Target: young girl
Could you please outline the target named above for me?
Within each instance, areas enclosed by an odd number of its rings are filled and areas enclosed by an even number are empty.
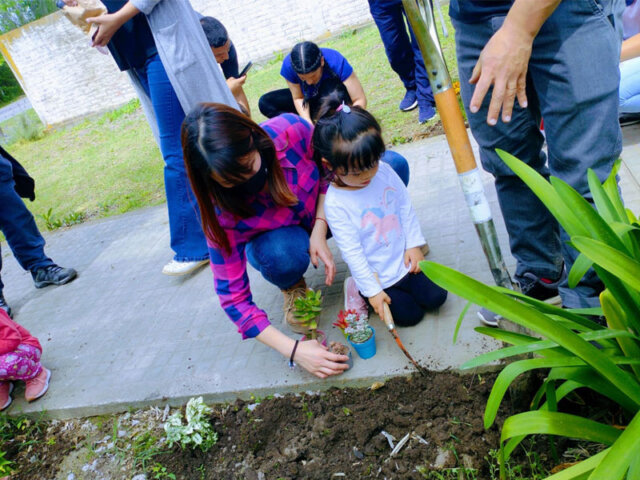
[[[26,384],[25,399],[30,402],[44,395],[48,388],[51,372],[40,364],[42,348],[37,338],[33,337],[27,330],[12,320],[4,310],[0,309],[0,411],[6,409],[12,402],[11,393],[13,389],[12,381],[23,380]]]
[[[352,274],[345,282],[345,309],[354,309],[360,313],[366,313],[367,309],[363,296],[379,315],[383,317],[383,302],[388,303],[396,324],[400,326],[413,326],[423,318],[425,311],[436,309],[445,302],[447,293],[421,273],[417,263],[424,259],[420,246],[426,243],[411,204],[406,187],[391,167],[380,161],[385,149],[380,127],[374,117],[362,108],[338,103],[333,97],[324,105],[322,117],[317,122],[313,136],[314,155],[333,175],[325,200],[325,214],[329,227]]]

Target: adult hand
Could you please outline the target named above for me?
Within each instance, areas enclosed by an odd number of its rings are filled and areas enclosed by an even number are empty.
[[[65,5],[74,7],[78,5],[77,0],[63,0],[63,3],[65,3]]]
[[[410,273],[419,273],[421,268],[417,265],[420,261],[424,260],[424,256],[419,246],[405,250],[404,259],[405,266],[410,267]]]
[[[534,36],[527,32],[504,24],[491,38],[482,51],[476,64],[469,82],[476,85],[470,104],[470,110],[473,114],[478,111],[489,88],[493,85],[493,90],[487,116],[487,123],[495,126],[499,114],[502,109],[502,121],[506,123],[511,120],[515,97],[522,108],[527,108],[526,85],[526,79],[529,61],[531,54]]]
[[[348,362],[349,356],[330,353],[326,347],[315,340],[307,340],[299,343],[295,354],[294,361],[306,370],[319,378],[325,378],[329,376],[341,374],[348,369],[348,365],[344,362]]]
[[[323,261],[325,269],[325,282],[327,286],[331,285],[335,277],[336,269],[332,253],[329,248],[326,238],[326,229],[318,228],[314,228],[310,237],[310,246],[309,250],[311,262],[316,268],[319,266],[319,260]]]
[[[369,298],[369,302],[376,312],[380,318],[380,319],[384,321],[384,312],[383,303],[391,304],[391,299],[383,289],[381,292]]]
[[[98,26],[98,29],[92,39],[92,46],[95,47],[106,46],[113,36],[124,23],[118,14],[106,14],[98,17],[92,17],[87,19],[87,22]]]
[[[245,75],[238,78],[231,77],[226,80],[227,85],[234,96],[240,94],[243,90],[243,86],[246,80],[247,76]]]

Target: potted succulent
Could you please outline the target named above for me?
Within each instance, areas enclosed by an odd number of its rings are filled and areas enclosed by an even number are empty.
[[[330,352],[341,355],[345,355],[349,357],[349,360],[346,362],[349,367],[349,369],[353,367],[353,359],[350,348],[346,345],[340,342],[334,341],[330,341],[328,348]]]
[[[375,338],[375,330],[369,325],[366,314],[362,314],[358,315],[355,310],[349,310],[345,312],[341,311],[338,316],[338,321],[333,324],[342,330],[348,341],[354,348],[360,357],[364,359],[370,358],[375,355],[376,351]]]
[[[294,302],[294,315],[299,321],[303,325],[309,330],[309,333],[304,335],[302,340],[313,339],[326,346],[326,336],[324,332],[318,329],[317,317],[320,315],[322,308],[321,309],[322,298],[320,290],[316,291],[308,289],[304,297],[296,298]]]

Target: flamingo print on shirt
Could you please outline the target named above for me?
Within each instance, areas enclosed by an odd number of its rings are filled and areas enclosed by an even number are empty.
[[[381,244],[389,245],[390,241],[389,234],[395,231],[402,233],[400,222],[398,216],[394,213],[386,213],[393,212],[394,194],[397,191],[392,187],[388,187],[384,189],[382,201],[380,202],[381,208],[366,208],[361,215],[361,228],[366,229],[369,225],[373,225],[375,232],[375,241]]]

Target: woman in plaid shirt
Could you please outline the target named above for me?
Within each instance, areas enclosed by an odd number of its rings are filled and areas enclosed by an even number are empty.
[[[312,158],[311,140],[312,126],[296,115],[286,114],[270,119],[260,126],[238,111],[223,104],[201,104],[186,117],[182,129],[182,141],[187,172],[199,205],[203,226],[208,242],[215,287],[223,308],[244,338],[254,337],[295,361],[308,371],[321,378],[342,373],[346,368],[347,356],[333,354],[315,340],[297,342],[271,325],[266,313],[253,303],[246,267],[247,259],[267,280],[283,290],[286,323],[296,333],[306,333],[293,315],[292,310],[294,299],[305,294],[306,286],[303,275],[311,261],[317,267],[319,259],[324,263],[327,286],[332,283],[335,273],[335,265],[326,241],[327,225],[324,219],[323,202],[327,186]]]

